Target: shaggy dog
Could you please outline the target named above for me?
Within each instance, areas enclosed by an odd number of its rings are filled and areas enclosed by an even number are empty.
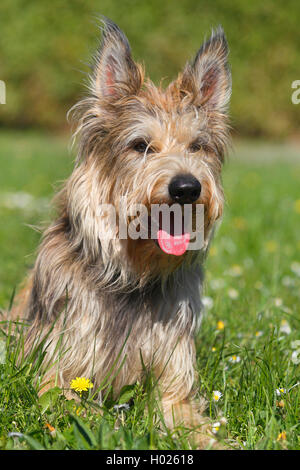
[[[110,387],[116,397],[124,385],[143,381],[146,371],[151,370],[157,379],[166,421],[170,426],[181,421],[187,426],[203,424],[202,405],[194,400],[195,364],[194,336],[201,322],[203,266],[215,226],[223,212],[223,192],[221,182],[221,171],[229,132],[227,109],[231,91],[231,78],[227,61],[228,49],[223,31],[219,27],[200,48],[193,61],[187,64],[181,74],[165,89],[155,86],[149,79],[144,80],[143,68],[133,60],[127,38],[113,22],[105,18],[103,23],[102,42],[95,56],[89,84],[89,95],[74,107],[77,119],[78,157],[74,170],[56,197],[57,217],[44,233],[35,264],[18,308],[19,316],[25,317],[31,322],[25,347],[28,351],[37,337],[46,336],[45,347],[47,356],[55,361],[60,351],[58,377],[61,386],[69,388],[71,379],[77,376],[89,377],[97,387],[111,375]],[[184,228],[176,232],[172,221],[167,229],[161,225],[161,218],[156,219],[157,229],[150,237],[120,237],[120,221],[128,227],[134,219],[129,207],[140,204],[150,212],[154,204],[170,208],[172,204],[192,206],[192,228],[195,228],[196,206],[203,206],[202,243],[198,249],[189,249],[192,234]],[[114,223],[108,213],[109,206],[115,209]],[[181,222],[185,225],[185,217],[181,215]],[[143,220],[152,221],[152,215]]]

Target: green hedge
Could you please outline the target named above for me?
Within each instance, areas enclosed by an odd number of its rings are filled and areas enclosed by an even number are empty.
[[[10,126],[38,126],[60,129],[66,125],[66,112],[78,99],[84,91],[83,85],[89,59],[98,42],[99,34],[96,16],[103,14],[113,19],[124,30],[131,42],[135,58],[143,60],[151,77],[156,81],[163,77],[173,78],[187,60],[195,53],[205,35],[209,34],[212,26],[222,24],[226,32],[230,46],[233,78],[232,117],[233,126],[239,134],[275,137],[291,136],[298,131],[300,123],[300,105],[293,105],[291,101],[291,83],[300,78],[300,36],[299,32],[300,4],[298,0],[253,0],[248,2],[243,0],[70,0],[0,0],[0,79],[6,81],[7,95],[7,105],[0,105],[0,124]]]

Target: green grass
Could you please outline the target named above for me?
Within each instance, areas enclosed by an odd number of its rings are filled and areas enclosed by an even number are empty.
[[[206,268],[205,296],[208,307],[197,341],[198,391],[208,399],[208,412],[214,423],[224,416],[228,422],[220,430],[221,436],[238,443],[245,449],[300,449],[299,433],[300,367],[291,360],[296,351],[294,341],[299,340],[300,254],[300,210],[299,206],[300,168],[298,149],[285,145],[273,145],[261,142],[237,142],[233,154],[224,167],[224,183],[227,202],[223,222],[214,240]],[[179,429],[177,435],[159,427],[159,414],[151,376],[143,389],[139,384],[124,389],[119,401],[114,402],[108,397],[99,413],[97,402],[92,400],[93,389],[80,403],[65,398],[61,389],[55,388],[38,398],[37,394],[45,362],[39,347],[17,367],[17,354],[22,351],[22,334],[0,335],[0,449],[42,448],[51,449],[188,449],[187,431]],[[7,309],[14,287],[19,284],[33,260],[40,235],[27,225],[37,225],[49,218],[48,202],[53,194],[53,184],[67,176],[72,166],[72,158],[68,153],[66,139],[38,134],[21,133],[2,133],[0,140],[1,171],[0,176],[1,254],[0,277],[0,306]],[[24,198],[11,196],[19,191],[33,196],[24,208],[17,207]],[[223,394],[219,402],[213,402],[212,393],[216,389]],[[287,390],[281,397],[277,397],[276,390],[282,387]],[[130,401],[130,409],[114,407]],[[276,440],[283,431],[287,434],[285,440]],[[224,329],[217,329],[218,320],[224,323]],[[232,362],[232,356],[236,356],[238,361]]]

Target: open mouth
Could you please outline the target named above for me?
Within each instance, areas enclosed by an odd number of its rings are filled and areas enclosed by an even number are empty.
[[[167,255],[180,256],[184,255],[187,250],[198,250],[202,248],[202,242],[204,239],[203,226],[204,228],[204,219],[203,204],[187,205],[183,206],[174,204],[171,206],[165,203],[163,204],[152,204],[151,210],[142,211],[140,208],[136,211],[140,214],[137,218],[131,215],[131,219],[127,219],[128,232],[128,236],[134,240],[140,239],[143,240],[152,240],[160,250]]]
[[[190,233],[187,231],[185,231],[184,225],[184,218],[182,214],[180,220],[176,220],[176,224],[174,218],[174,213],[170,213],[169,223],[163,223],[161,214],[159,214],[159,220],[156,224],[156,231],[155,229],[156,236],[155,241],[162,251],[168,255],[181,256],[187,251],[190,240]]]

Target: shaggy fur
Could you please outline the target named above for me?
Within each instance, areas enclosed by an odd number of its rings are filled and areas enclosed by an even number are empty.
[[[116,396],[122,386],[143,380],[144,372],[141,356],[146,369],[152,369],[159,382],[167,422],[171,425],[174,417],[180,416],[187,425],[204,423],[192,404],[195,356],[194,336],[201,322],[201,293],[203,277],[202,267],[215,226],[223,212],[223,193],[221,183],[221,169],[228,136],[227,110],[231,89],[230,73],[227,62],[228,48],[222,28],[217,29],[199,50],[193,62],[187,64],[182,74],[165,89],[158,88],[149,80],[144,80],[143,68],[133,61],[128,41],[118,27],[109,20],[104,20],[101,45],[94,61],[87,98],[73,108],[79,125],[75,134],[79,141],[78,159],[73,172],[56,198],[58,217],[45,232],[32,273],[18,310],[20,316],[26,316],[31,322],[26,347],[30,347],[36,336],[47,332],[51,324],[56,321],[47,341],[47,356],[56,359],[58,339],[62,340],[60,347],[65,352],[59,360],[59,379],[62,386],[69,387],[70,380],[77,376],[90,377],[97,388],[112,368],[116,371],[123,364],[113,381],[113,391]],[[119,240],[115,233],[110,237],[99,238],[99,233],[109,229],[103,218],[97,215],[99,204],[112,204],[117,208],[121,198],[127,196],[128,205],[141,202],[149,209],[151,204],[171,203],[167,187],[174,175],[192,173],[201,183],[202,189],[198,202],[205,207],[205,244],[200,251],[188,251],[182,256],[167,255],[151,240]]]

